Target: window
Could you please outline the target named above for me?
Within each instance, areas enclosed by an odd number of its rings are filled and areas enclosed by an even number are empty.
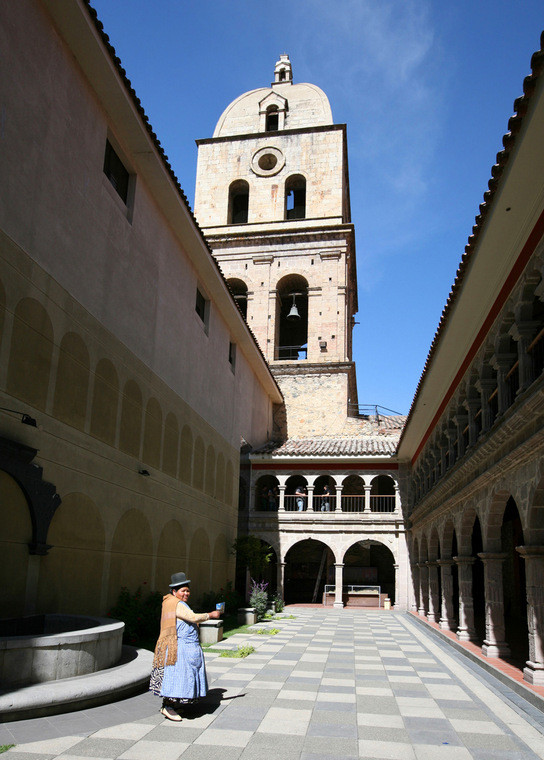
[[[229,343],[229,354],[228,356],[229,362],[231,366],[232,371],[234,372],[236,359],[236,344],[232,343]]]
[[[199,288],[197,288],[196,295],[195,310],[197,314],[201,320],[204,326],[206,333],[208,329],[209,313],[209,302],[202,293]]]
[[[106,145],[103,171],[121,199],[126,204],[128,199],[129,179],[129,173],[114,149],[109,140],[107,140]]]
[[[249,192],[249,184],[244,180],[237,180],[230,185],[229,192],[229,203],[228,224],[244,224],[248,222]]]
[[[306,215],[306,179],[301,175],[293,175],[287,179],[285,187],[286,208],[285,213],[286,220],[297,219],[303,219]]]
[[[266,131],[277,131],[279,128],[279,119],[278,106],[272,105],[268,107],[266,115]]]

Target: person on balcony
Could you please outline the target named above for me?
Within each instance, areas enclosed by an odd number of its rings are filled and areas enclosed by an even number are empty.
[[[306,495],[303,486],[298,486],[295,491],[296,501],[296,507],[297,511],[304,511],[306,507],[305,502]]]
[[[331,490],[328,484],[325,484],[324,488],[324,492],[321,501],[321,512],[331,512],[331,497],[332,495]]]

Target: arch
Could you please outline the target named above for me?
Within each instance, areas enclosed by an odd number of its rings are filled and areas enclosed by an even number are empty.
[[[204,487],[205,450],[202,438],[198,436],[195,441],[193,463],[193,472],[192,485],[197,489],[202,491]]]
[[[249,183],[245,180],[240,179],[232,182],[229,188],[228,207],[228,218],[227,223],[233,225],[240,224],[244,224],[248,222],[249,201]]]
[[[428,550],[429,560],[433,562],[440,558],[440,546],[438,532],[437,527],[433,526],[431,529],[429,539]]]
[[[286,487],[284,499],[285,511],[306,511],[308,502],[307,495],[307,478],[300,474],[295,474],[287,478],[285,485]]]
[[[232,462],[229,458],[226,464],[225,489],[225,502],[229,505],[234,505],[234,470]]]
[[[497,490],[492,495],[487,513],[487,519],[483,525],[484,529],[483,535],[485,536],[484,547],[485,551],[500,551],[501,543],[501,529],[505,510],[511,495],[507,490]]]
[[[387,594],[394,605],[395,597],[395,558],[389,547],[379,541],[372,539],[364,539],[353,543],[344,553],[343,561],[344,565],[343,576],[343,585],[373,585],[380,586],[381,593]]]
[[[191,590],[193,598],[197,598],[204,593],[210,591],[210,584],[211,580],[210,569],[210,545],[209,538],[206,532],[203,528],[198,528],[193,535],[191,540],[188,561],[188,574],[191,581]]]
[[[453,552],[455,542],[455,550],[457,547],[457,542],[455,529],[453,521],[451,517],[448,517],[442,529],[442,539],[439,543],[441,548],[440,559],[448,559],[455,555]]]
[[[248,297],[248,288],[246,284],[243,280],[236,278],[229,278],[227,281],[232,294],[238,306],[244,317],[247,319]]]
[[[80,430],[84,430],[86,415],[90,373],[90,362],[89,353],[83,340],[77,333],[69,332],[63,336],[60,346],[56,377],[53,407],[53,415],[62,421]]]
[[[215,471],[216,461],[214,447],[210,444],[207,448],[206,454],[205,475],[205,492],[209,495],[213,497],[215,493]]]
[[[151,396],[147,402],[144,420],[144,428],[142,458],[145,463],[157,469],[160,469],[161,442],[162,436],[162,409],[157,399]]]
[[[6,389],[8,393],[40,410],[45,411],[50,380],[54,335],[52,323],[45,308],[33,298],[22,298],[15,309],[8,366]]]
[[[470,554],[475,560],[472,566],[472,591],[474,614],[474,624],[477,636],[482,641],[485,636],[485,591],[484,568],[482,560],[479,556],[484,550],[481,525],[479,517],[475,515],[470,538]]]
[[[1,280],[0,281],[0,346],[1,348],[3,337],[3,331],[5,315],[6,299],[6,294],[5,289]]]
[[[266,110],[265,131],[277,131],[279,128],[279,107],[275,104],[270,104]]]
[[[343,512],[363,512],[365,507],[365,483],[362,477],[356,474],[350,474],[343,479],[342,486],[341,507]]]
[[[145,515],[139,509],[131,508],[121,516],[114,532],[112,541],[108,590],[108,606],[113,606],[117,600],[121,587],[127,587],[132,593],[139,587],[150,583],[152,576],[153,542],[149,523]]]
[[[73,492],[64,496],[61,506],[57,510],[51,523],[48,539],[52,547],[46,559],[41,565],[38,585],[37,612],[61,611],[74,614],[97,613],[101,611],[100,606],[105,544],[105,528],[99,509],[92,499],[80,492]]]
[[[177,519],[172,519],[163,526],[159,539],[157,552],[155,582],[155,588],[162,590],[166,593],[169,586],[170,578],[172,574],[185,569],[187,565],[186,546],[186,541],[183,527]]]
[[[0,503],[3,507],[0,511],[0,573],[4,581],[0,586],[0,608],[3,612],[3,616],[15,617],[23,615],[29,556],[28,547],[32,540],[32,524],[29,510],[25,494],[14,478],[0,469]]]
[[[224,501],[225,493],[225,459],[223,453],[220,451],[217,456],[216,473],[215,498],[220,501]]]
[[[275,356],[277,360],[297,361],[307,359],[308,327],[308,282],[303,276],[296,274],[291,274],[281,278],[277,285],[276,317]]]
[[[90,425],[90,434],[100,440],[112,446],[115,445],[118,406],[119,384],[117,373],[111,361],[102,357],[97,364],[94,375],[93,394]]]
[[[270,474],[259,476],[255,484],[255,503],[254,505],[255,511],[277,511],[279,504],[279,482],[277,477]]]
[[[193,435],[190,427],[186,424],[182,428],[180,440],[180,451],[179,474],[180,479],[186,484],[191,485],[192,481],[193,449]]]
[[[177,419],[174,413],[169,412],[166,416],[164,425],[163,448],[162,468],[163,472],[175,478],[177,474],[178,455],[179,443],[179,428]]]
[[[225,587],[228,579],[229,572],[230,548],[225,535],[222,533],[215,539],[212,557],[212,579],[211,586],[212,590],[217,591]]]
[[[336,484],[335,479],[330,475],[326,474],[317,477],[314,481],[313,507],[314,511],[322,511],[324,512],[335,511],[336,507]]]
[[[505,556],[502,566],[503,596],[505,629],[505,639],[509,644],[513,658],[524,662],[529,659],[528,636],[525,561],[520,554],[516,551],[516,547],[525,545],[524,533],[520,514],[515,500],[510,496],[505,505],[500,532],[501,536],[500,552]]]
[[[311,539],[302,539],[291,546],[285,555],[285,567],[284,598],[287,603],[304,602],[311,602],[314,598],[321,603],[323,596],[325,583],[334,583],[334,554],[332,550],[324,541]],[[320,577],[320,567],[322,569]]]
[[[140,452],[142,428],[142,418],[143,404],[142,393],[138,384],[134,380],[130,379],[125,383],[122,400],[119,445],[120,450],[136,458],[140,458]]]
[[[372,512],[378,512],[382,513],[394,511],[396,506],[395,485],[395,481],[390,475],[384,474],[376,475],[371,481],[370,500],[370,508]]]
[[[285,220],[304,219],[306,216],[306,178],[300,174],[296,174],[288,177],[285,183]]]

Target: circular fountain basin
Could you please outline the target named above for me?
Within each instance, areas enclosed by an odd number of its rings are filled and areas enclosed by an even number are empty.
[[[4,688],[33,684],[90,674],[113,666],[120,661],[124,623],[106,618],[63,614],[47,614],[0,621],[0,682]]]

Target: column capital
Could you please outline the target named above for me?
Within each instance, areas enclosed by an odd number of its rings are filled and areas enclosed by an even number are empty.
[[[437,567],[438,563],[437,559],[432,561],[426,561],[424,564],[428,567]]]
[[[520,546],[516,547],[516,551],[525,559],[530,558],[536,558],[540,557],[544,559],[544,546],[539,545],[535,546]]]
[[[484,563],[490,561],[503,561],[507,558],[508,554],[501,552],[481,552],[477,555]]]
[[[436,564],[440,566],[451,566],[455,564],[455,562],[453,558],[449,558],[447,559],[443,559],[437,560]]]
[[[473,565],[476,560],[476,558],[472,556],[468,555],[463,556],[462,555],[453,557],[454,562],[459,565],[465,564],[468,565]]]
[[[336,563],[334,564],[335,568],[342,568],[344,567],[344,563]]]

